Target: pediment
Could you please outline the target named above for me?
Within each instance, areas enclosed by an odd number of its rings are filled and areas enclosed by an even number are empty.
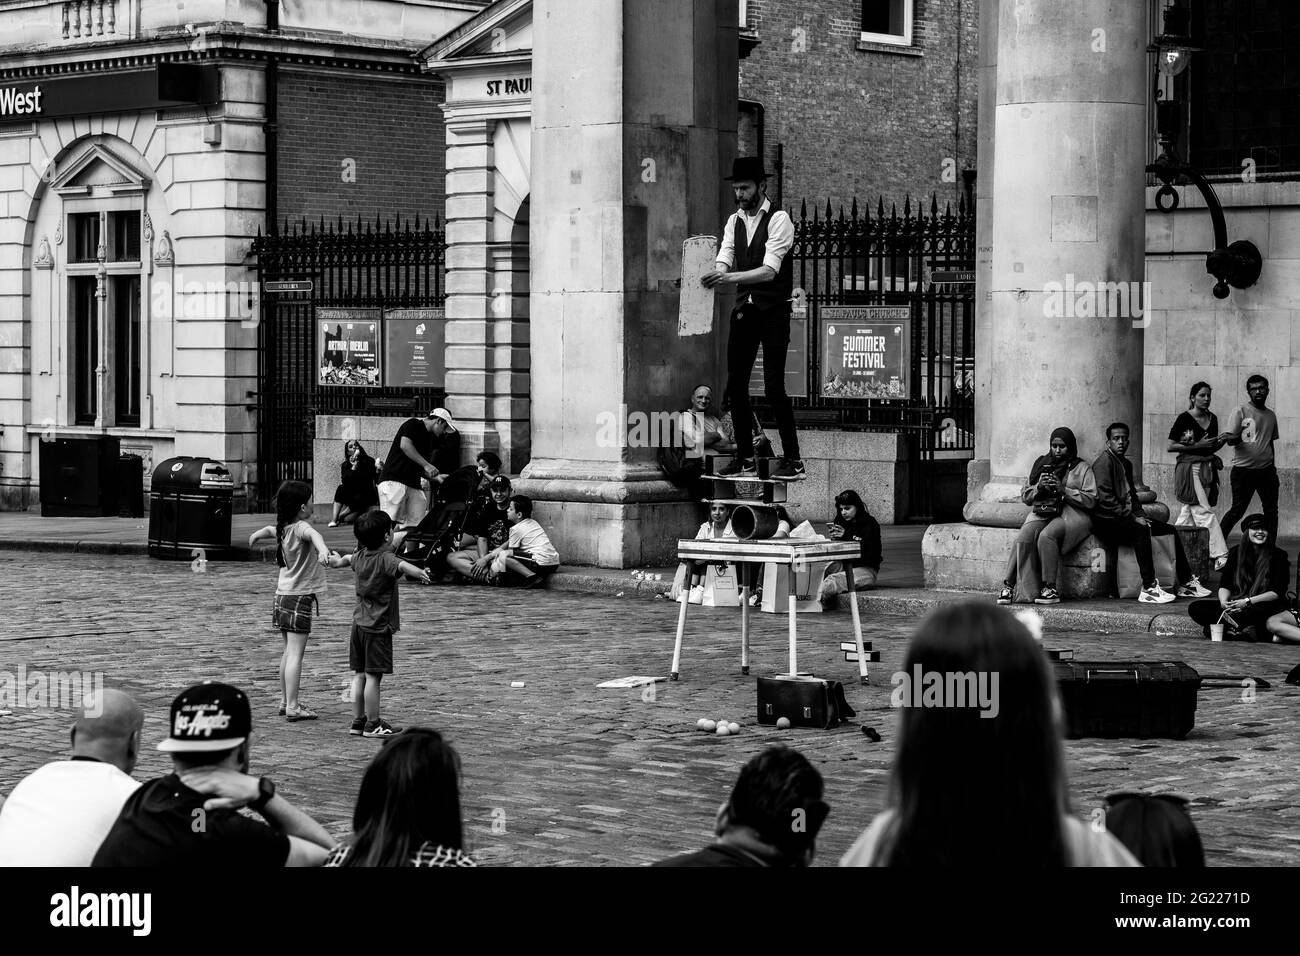
[[[96,187],[107,187],[119,191],[148,188],[151,179],[126,161],[101,144],[95,144],[61,169],[51,185],[54,190],[82,191]]]
[[[530,51],[532,46],[532,0],[498,0],[472,18],[419,52],[418,57],[427,68],[433,65],[480,58],[504,57]]]

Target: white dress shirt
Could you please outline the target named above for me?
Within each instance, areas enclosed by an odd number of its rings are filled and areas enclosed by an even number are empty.
[[[785,256],[792,248],[795,238],[794,226],[788,214],[781,210],[776,210],[768,223],[768,235],[762,264],[778,273]],[[737,219],[743,219],[747,238],[751,241],[762,217],[771,207],[770,200],[764,198],[763,202],[752,216],[739,209],[727,220],[717,256],[715,261],[731,271],[735,264],[734,232]]]

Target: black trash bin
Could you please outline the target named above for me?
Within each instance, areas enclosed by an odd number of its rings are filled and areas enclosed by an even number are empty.
[[[143,481],[144,459],[138,455],[125,454],[120,456],[118,462],[118,476],[117,483],[119,495],[119,517],[143,518],[144,514],[144,500]]]
[[[234,557],[231,541],[233,478],[222,462],[206,458],[176,457],[163,462],[153,471],[150,495],[150,514],[147,552],[153,557],[171,560],[225,560]]]
[[[41,516],[70,517],[100,517],[118,515],[118,460],[120,452],[120,439],[112,436],[80,436],[41,441],[39,455]]]

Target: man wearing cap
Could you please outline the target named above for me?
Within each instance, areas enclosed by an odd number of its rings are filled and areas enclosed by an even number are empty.
[[[748,389],[759,347],[763,349],[765,394],[774,411],[782,445],[782,461],[771,477],[789,480],[803,480],[806,475],[799,448],[792,406],[785,390],[785,364],[790,335],[791,298],[793,293],[793,263],[789,254],[794,242],[794,226],[786,212],[773,209],[765,194],[767,174],[760,157],[742,157],[735,160],[731,178],[735,200],[740,209],[727,220],[716,259],[716,270],[701,277],[704,286],[737,285],[735,305],[731,314],[727,354],[727,392],[733,422],[742,423],[736,430],[736,458],[718,473],[722,476],[745,476],[757,474],[751,430],[744,425],[753,418]]]
[[[449,569],[458,573],[468,580],[487,584],[492,560],[488,555],[508,543],[510,523],[507,513],[512,489],[510,478],[499,474],[489,482],[489,501],[477,510],[464,530],[475,539],[475,547],[463,549],[448,556],[447,563]]]
[[[183,692],[171,705],[169,735],[157,748],[172,755],[173,774],[143,784],[127,801],[92,862],[94,867],[181,867],[199,874],[202,866],[247,868],[321,865],[335,842],[320,825],[277,793],[270,779],[248,776],[252,712],[245,694],[233,686],[208,681]],[[245,807],[262,816],[265,825],[236,812]]]
[[[0,811],[0,866],[39,866],[88,867],[129,796],[141,785],[130,776],[137,763],[144,712],[128,694],[110,689],[96,692],[84,700],[84,712],[71,729],[71,759],[46,764],[20,781]]]
[[[421,486],[421,478],[428,478],[431,483],[441,481],[443,477],[433,460],[436,451],[457,429],[451,414],[445,408],[435,408],[424,419],[410,418],[399,428],[381,471],[378,489],[381,509],[392,519],[395,529],[418,525],[427,512],[429,501]],[[406,533],[395,531],[393,546],[397,551]]]

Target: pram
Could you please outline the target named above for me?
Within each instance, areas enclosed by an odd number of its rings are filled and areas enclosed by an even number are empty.
[[[433,504],[426,516],[404,539],[401,558],[434,574],[446,571],[446,557],[455,551],[466,527],[481,501],[478,491],[480,477],[477,467],[470,465],[459,468],[448,475],[438,488]]]

